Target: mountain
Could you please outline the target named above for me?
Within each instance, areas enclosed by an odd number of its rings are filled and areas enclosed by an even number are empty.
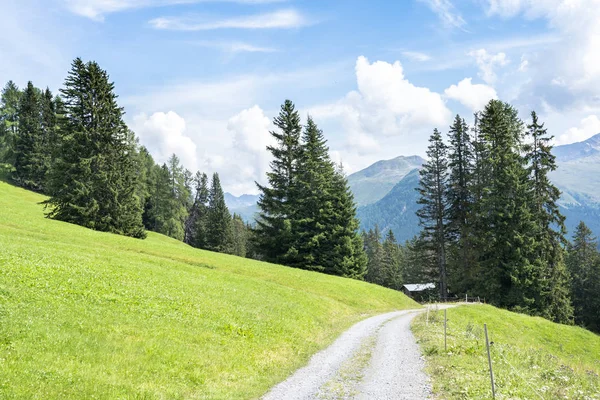
[[[357,208],[357,216],[361,223],[361,228],[367,230],[378,225],[384,235],[390,228],[400,243],[410,239],[419,232],[418,219],[416,215],[418,194],[417,189],[419,182],[419,174],[418,169],[413,169],[397,183],[393,187],[383,198],[372,204]]]
[[[600,133],[585,141],[556,147],[552,150],[557,159],[558,169],[550,174],[551,181],[561,190],[562,194],[560,201],[561,211],[566,218],[566,225],[570,234],[582,219],[596,235],[600,235]]]
[[[348,183],[354,195],[357,206],[363,206],[374,203],[381,199],[389,193],[391,189],[409,173],[416,168],[420,168],[425,161],[424,159],[418,156],[400,156],[393,159],[379,161],[364,169],[348,176]]]
[[[258,198],[259,200],[259,195],[242,194],[241,196],[235,196],[227,192],[224,195],[226,204],[232,214],[235,213],[241,216],[243,220],[250,223],[254,221],[255,214],[259,212],[257,204]]]

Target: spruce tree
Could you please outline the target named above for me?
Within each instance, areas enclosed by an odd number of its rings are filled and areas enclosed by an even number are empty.
[[[336,170],[330,185],[330,197],[332,204],[326,220],[327,229],[324,239],[325,244],[323,248],[323,266],[326,273],[363,280],[367,270],[367,257],[365,253],[363,240],[358,231],[359,223],[356,217],[356,208],[354,199],[341,165]]]
[[[600,292],[600,255],[598,251],[598,243],[592,232],[582,220],[576,228],[571,245],[570,243],[567,259],[567,264],[572,278],[571,285],[571,289],[575,320],[576,323],[596,332],[600,332],[600,299],[598,295]]]
[[[403,283],[401,266],[402,268],[402,248],[399,246],[391,229],[390,229],[386,235],[382,246],[383,252],[383,286],[398,290],[400,290]]]
[[[232,218],[231,227],[231,239],[232,243],[231,246],[230,253],[242,257],[246,257],[247,253],[248,233],[248,228],[241,217],[235,213]]]
[[[334,178],[335,171],[334,166],[329,157],[327,144],[322,132],[309,115],[302,138],[302,145],[299,158],[297,171],[297,181],[295,185],[296,199],[297,199],[292,222],[292,233],[294,237],[293,247],[299,252],[295,262],[287,261],[290,265],[313,270],[323,270],[323,266],[326,262],[325,239],[329,228],[328,223],[328,217],[332,212],[331,186]]]
[[[428,160],[420,171],[420,181],[418,190],[420,197],[417,203],[422,206],[417,212],[422,230],[422,241],[435,255],[436,264],[438,269],[438,281],[440,296],[443,300],[448,296],[447,277],[447,263],[446,256],[448,237],[447,219],[448,215],[447,187],[448,183],[448,170],[447,149],[438,130],[434,129],[434,133],[430,136],[427,154]]]
[[[297,179],[297,167],[300,154],[300,139],[302,128],[299,115],[294,105],[290,100],[286,100],[282,106],[279,114],[272,122],[279,130],[270,132],[276,142],[275,146],[268,146],[267,150],[272,154],[271,170],[267,174],[268,185],[257,184],[261,194],[258,204],[260,211],[259,216],[256,221],[255,243],[257,249],[265,260],[285,264],[289,261],[296,261],[298,252],[294,247],[294,240],[291,223],[296,207],[297,197],[294,192]]]
[[[41,101],[38,90],[34,87],[30,80],[21,97],[18,112],[19,117],[18,124],[19,127],[14,149],[15,165],[14,179],[20,185],[29,189],[40,191],[43,190],[45,180],[46,166],[44,152],[45,151],[43,139],[41,112]]]
[[[15,143],[17,139],[18,131],[18,112],[22,93],[13,81],[8,81],[2,90],[0,98],[0,171],[3,169],[1,164],[6,164],[9,170],[14,166],[15,159]]]
[[[363,240],[364,242],[366,255],[368,260],[367,269],[365,276],[365,280],[371,283],[382,285],[384,281],[384,250],[381,241],[381,233],[377,223],[374,228],[363,234]]]
[[[94,62],[85,63],[78,57],[73,63],[61,93],[64,99],[65,117],[61,119],[63,138],[59,149],[60,157],[52,166],[49,182],[51,197],[46,203],[49,207],[48,215],[57,219],[81,225],[89,228],[137,237],[144,237],[141,202],[135,194],[137,187],[137,174],[135,161],[136,145],[122,119],[123,109],[118,106],[113,84],[109,80],[108,74]]]
[[[531,183],[531,192],[528,200],[531,208],[532,217],[535,221],[535,231],[529,233],[535,236],[535,247],[533,259],[538,269],[538,282],[540,294],[540,299],[535,308],[542,315],[557,322],[568,323],[572,320],[572,309],[569,292],[569,279],[568,272],[564,263],[564,251],[563,246],[566,242],[565,235],[564,217],[560,212],[557,202],[560,197],[560,190],[550,182],[548,174],[557,168],[555,157],[552,153],[551,137],[548,136],[544,124],[540,124],[536,112],[531,112],[532,121],[528,127],[528,139],[524,147],[525,153],[525,159],[528,165]]]
[[[497,100],[491,100],[480,115],[478,128],[484,150],[480,162],[486,166],[487,175],[478,206],[478,229],[475,234],[478,239],[479,256],[481,268],[479,284],[481,292],[494,304],[527,312],[534,312],[540,294],[536,285],[540,267],[533,262],[535,240],[531,234],[536,228],[535,223],[528,204],[531,186],[524,158],[521,154],[521,144],[523,140],[523,124],[514,108],[508,104]]]
[[[226,252],[230,253],[232,250],[232,239],[231,216],[224,199],[224,194],[220,182],[219,175],[215,172],[212,177],[211,186],[209,192],[209,198],[207,216],[206,235],[207,249],[220,252]]]
[[[209,196],[208,183],[208,178],[206,174],[198,171],[194,177],[195,191],[194,201],[188,217],[186,221],[186,237],[185,242],[195,247],[202,248],[206,248],[206,222]]]
[[[448,202],[448,230],[450,237],[448,264],[449,264],[449,275],[453,292],[459,294],[465,293],[474,286],[477,273],[477,264],[473,244],[472,229],[473,197],[472,193],[473,179],[473,171],[475,164],[472,141],[469,128],[464,119],[457,115],[449,131],[448,162],[449,173],[447,194]]]

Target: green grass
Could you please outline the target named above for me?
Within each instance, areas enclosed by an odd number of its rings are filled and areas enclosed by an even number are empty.
[[[577,399],[581,400],[600,399],[600,337],[581,328],[556,324],[543,319],[510,312],[485,305],[476,305],[447,309],[448,323],[448,349],[444,352],[443,311],[431,312],[428,325],[426,312],[417,317],[413,323],[412,328],[426,357],[427,363],[427,372],[431,375],[435,394],[442,399],[491,399],[491,388],[483,325],[487,323],[491,347],[491,354],[496,384],[496,399]]]
[[[0,398],[46,399],[59,398],[152,399],[223,399],[256,398],[308,361],[312,354],[328,345],[343,331],[357,321],[373,314],[419,306],[400,293],[362,282],[284,267],[195,249],[175,240],[151,232],[144,241],[89,230],[43,217],[42,196],[0,182]]]

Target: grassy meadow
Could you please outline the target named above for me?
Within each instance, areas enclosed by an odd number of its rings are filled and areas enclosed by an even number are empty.
[[[308,360],[312,354],[328,345],[338,335],[354,323],[371,315],[392,310],[419,307],[414,302],[398,292],[362,282],[284,267],[195,249],[175,240],[151,232],[145,241],[99,232],[44,218],[41,202],[45,197],[0,182],[0,399],[66,399],[70,398],[107,399],[223,399],[257,398]]]
[[[494,372],[497,399],[570,399],[583,400],[600,399],[600,336],[578,327],[555,324],[544,319],[510,312],[486,305],[468,305],[447,310],[448,349],[444,351],[443,311],[430,312],[428,324],[426,312],[420,315],[413,321],[412,329],[419,342],[427,360],[427,371],[430,375],[437,398],[444,399],[492,399],[483,323],[487,323]]]

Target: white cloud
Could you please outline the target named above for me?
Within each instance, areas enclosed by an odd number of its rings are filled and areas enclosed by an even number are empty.
[[[461,28],[467,23],[460,14],[455,8],[450,0],[419,0],[424,3],[436,14],[446,27],[453,28]]]
[[[287,9],[267,13],[213,20],[199,17],[161,17],[149,21],[149,24],[156,29],[187,31],[197,31],[221,29],[274,29],[297,28],[311,24],[310,20],[294,9]]]
[[[256,4],[280,2],[286,0],[63,0],[68,10],[75,14],[98,21],[102,21],[107,14],[119,12],[134,9],[183,4],[190,4],[204,2],[228,2],[239,3]]]
[[[597,115],[589,115],[581,120],[578,127],[573,127],[569,129],[563,134],[556,138],[556,145],[566,144],[583,141],[599,133],[600,133],[600,120]]]
[[[501,52],[496,54],[490,54],[484,49],[469,51],[468,55],[474,58],[480,70],[479,75],[486,83],[493,84],[496,80],[497,76],[494,70],[496,66],[502,67],[508,65],[509,61],[505,53]]]
[[[166,113],[162,112],[156,112],[149,116],[144,113],[136,115],[133,119],[132,128],[140,138],[140,143],[147,147],[157,163],[162,164],[174,153],[179,157],[183,165],[194,172],[198,167],[198,163],[196,151],[196,145],[192,139],[185,135],[186,128],[186,124],[185,120],[172,110]]]
[[[596,97],[600,89],[600,18],[600,0],[488,0],[487,12],[490,16],[497,15],[506,18],[522,15],[528,19],[542,18],[548,21],[549,28],[563,38],[553,46],[540,50],[535,60],[528,60],[527,69],[532,78],[531,85],[523,89],[523,96],[529,96],[535,92],[539,103],[546,101],[559,108],[580,107],[597,101]],[[561,82],[560,89],[550,82]]]
[[[402,56],[403,55],[409,59],[415,61],[423,62],[431,60],[431,56],[427,54],[421,52],[411,51],[406,51],[402,52]]]
[[[357,90],[349,92],[346,96],[334,103],[312,107],[309,111],[318,123],[332,124],[336,127],[331,130],[340,132],[341,139],[336,142],[337,150],[343,149],[353,165],[357,165],[359,156],[372,156],[391,149],[381,144],[393,136],[395,142],[401,137],[401,145],[413,151],[427,141],[428,132],[436,126],[448,125],[451,115],[441,95],[426,88],[416,86],[406,79],[400,62],[391,63],[380,61],[370,63],[368,59],[362,56],[357,59],[355,69],[357,84]]]
[[[492,99],[496,99],[498,97],[494,88],[484,84],[472,84],[472,78],[465,78],[456,85],[452,85],[448,88],[444,92],[447,97],[458,101],[462,104],[474,111],[482,110],[485,105]]]

